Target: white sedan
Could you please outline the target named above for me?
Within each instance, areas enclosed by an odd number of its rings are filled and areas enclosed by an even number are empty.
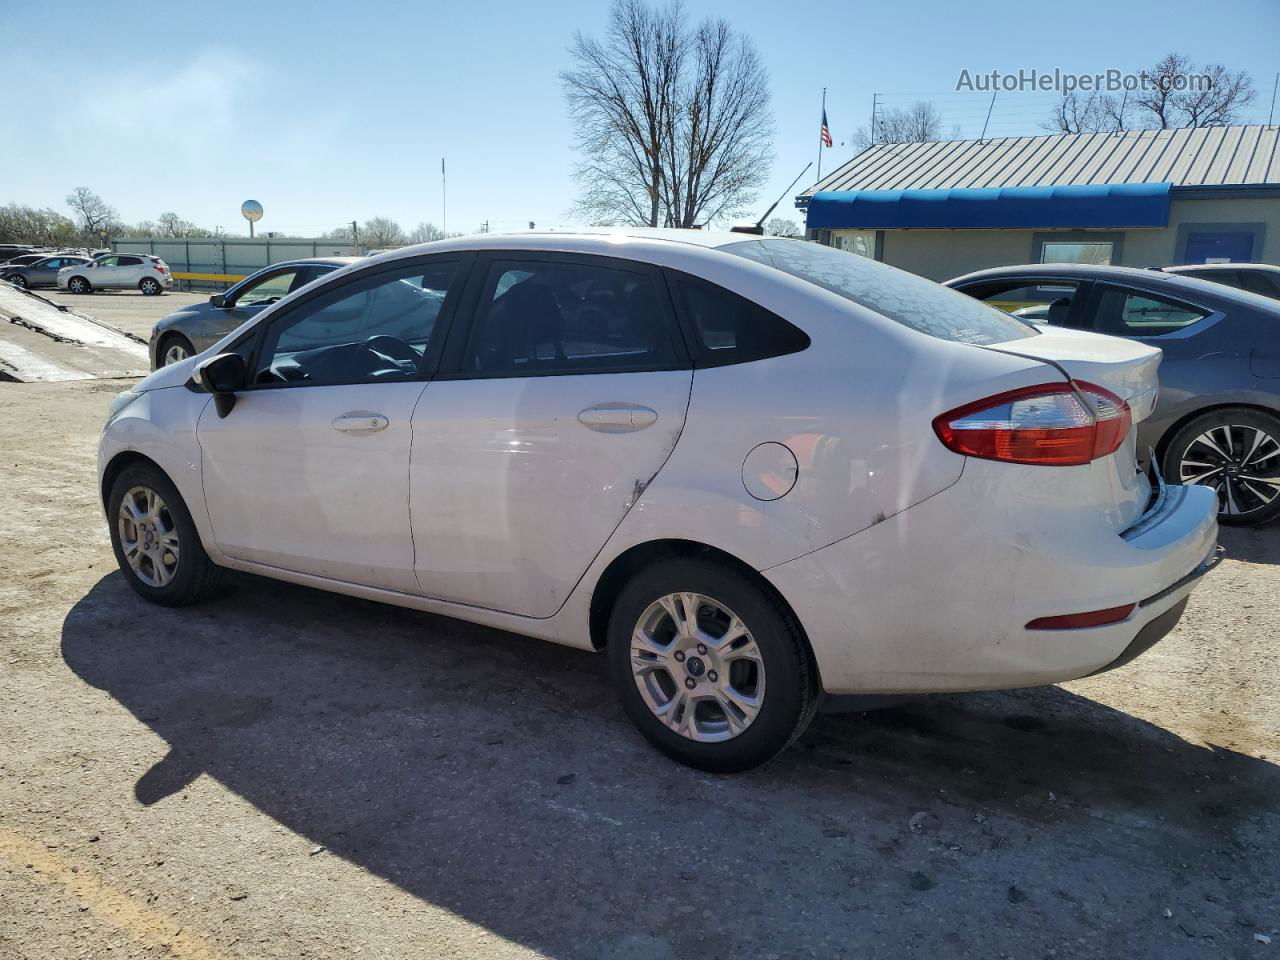
[[[460,237],[353,264],[273,304],[202,355],[163,368],[116,398],[100,444],[99,483],[123,576],[146,599],[177,606],[208,597],[227,568],[461,618],[609,655],[623,708],[648,740],[680,761],[709,770],[741,770],[765,761],[798,737],[825,696],[995,689],[1072,679],[1126,663],[1173,628],[1197,579],[1216,562],[1216,504],[1212,490],[1151,482],[1137,469],[1133,428],[1155,405],[1159,351],[1138,343],[1068,330],[1041,330],[959,293],[861,257],[799,241],[680,230]]]

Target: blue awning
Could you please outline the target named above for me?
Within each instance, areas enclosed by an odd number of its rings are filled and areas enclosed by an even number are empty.
[[[1075,185],[1027,187],[826,191],[811,196],[807,211],[807,226],[812,229],[892,229],[1111,228],[1167,226],[1171,184],[1163,183]]]

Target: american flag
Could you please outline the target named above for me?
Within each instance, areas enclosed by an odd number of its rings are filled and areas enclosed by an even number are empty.
[[[827,117],[824,107],[822,117],[822,121],[820,135],[822,144],[829,148],[833,146],[833,141],[829,129]]]

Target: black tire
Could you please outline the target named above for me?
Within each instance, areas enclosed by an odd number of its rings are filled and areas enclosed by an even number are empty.
[[[739,772],[761,765],[789,746],[806,729],[814,714],[818,700],[817,678],[800,625],[765,588],[740,572],[715,561],[692,558],[679,558],[659,563],[635,575],[618,596],[609,621],[607,645],[614,685],[626,713],[644,737],[664,753],[686,765],[711,772]],[[742,620],[758,650],[765,680],[759,712],[739,733],[718,742],[703,742],[677,732],[656,716],[643,696],[632,668],[632,636],[643,615],[661,598],[682,592],[695,593],[712,599]],[[710,691],[701,685],[717,677],[702,664],[694,675],[692,653],[682,661],[686,684],[692,678],[697,690]],[[724,716],[724,710],[707,701],[711,717]],[[664,669],[667,687],[675,683],[674,674]],[[703,706],[695,706],[694,723]],[[711,607],[700,608],[709,615]]]
[[[158,281],[150,277],[145,277],[139,281],[138,287],[141,293],[145,296],[158,296],[164,291]]]
[[[197,353],[192,343],[185,336],[175,333],[170,333],[163,336],[157,347],[157,360],[158,368],[166,366],[173,362],[178,362],[178,360],[166,361],[166,356],[173,347],[181,348],[189,358]]]
[[[121,570],[133,589],[145,599],[164,606],[182,606],[195,603],[213,596],[222,586],[225,571],[212,563],[205,552],[187,507],[176,489],[165,474],[151,464],[136,463],[126,467],[114,481],[107,500],[107,511],[112,547]],[[126,557],[120,515],[125,496],[138,489],[155,491],[166,508],[161,514],[177,535],[178,551],[170,579],[159,585],[146,582],[134,569]]]
[[[23,275],[15,273],[5,278],[9,283],[23,290],[29,289],[29,285],[26,279]]]
[[[93,292],[93,287],[85,277],[75,276],[68,280],[68,290],[74,294],[88,294]]]
[[[1245,526],[1261,524],[1280,516],[1280,489],[1248,478],[1266,477],[1280,484],[1280,417],[1258,410],[1246,408],[1221,408],[1194,418],[1178,429],[1167,444],[1162,464],[1166,480],[1171,483],[1202,483],[1217,490],[1219,495],[1219,522],[1225,525]],[[1201,480],[1206,471],[1213,471]]]

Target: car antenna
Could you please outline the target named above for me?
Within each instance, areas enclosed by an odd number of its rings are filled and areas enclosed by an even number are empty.
[[[800,173],[765,212],[754,225],[731,226],[730,232],[748,233],[755,235],[764,235],[763,225],[765,221],[781,201],[813,164],[811,160]]]

